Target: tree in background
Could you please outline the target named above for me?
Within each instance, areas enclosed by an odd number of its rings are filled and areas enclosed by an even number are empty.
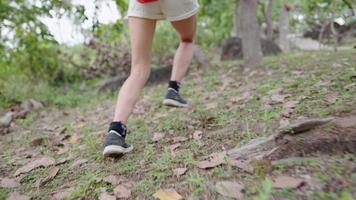
[[[290,50],[290,46],[288,37],[289,31],[289,13],[291,9],[291,6],[286,2],[285,2],[281,9],[280,15],[279,26],[279,41],[278,39],[279,46],[282,50],[284,52],[289,52]]]
[[[273,23],[272,14],[273,4],[273,0],[267,0],[267,5],[265,11],[266,27],[266,38],[269,39],[273,39]]]
[[[258,0],[241,0],[240,3],[241,22],[242,38],[243,59],[244,59],[245,66],[249,68],[258,66],[260,63],[263,57],[261,49],[260,34],[260,30],[259,25],[257,19],[257,14]]]

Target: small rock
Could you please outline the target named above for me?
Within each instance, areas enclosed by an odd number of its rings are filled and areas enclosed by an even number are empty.
[[[2,128],[6,128],[10,127],[10,125],[13,119],[14,115],[14,113],[12,112],[7,112],[5,115],[0,118],[0,127]]]

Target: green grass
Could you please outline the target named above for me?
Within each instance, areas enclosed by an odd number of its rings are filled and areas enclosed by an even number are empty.
[[[77,199],[82,197],[99,198],[100,188],[105,187],[112,194],[113,187],[99,179],[111,174],[118,174],[135,182],[132,192],[134,199],[150,199],[159,188],[174,188],[188,199],[197,199],[206,193],[217,199],[221,198],[210,186],[216,180],[238,180],[246,185],[246,198],[259,200],[268,199],[275,196],[293,199],[298,198],[301,194],[291,190],[272,190],[270,174],[297,173],[299,169],[309,169],[312,176],[324,182],[331,181],[329,174],[343,175],[350,172],[342,166],[336,164],[326,169],[327,173],[316,172],[322,167],[326,166],[324,162],[305,161],[288,166],[278,165],[269,172],[269,165],[255,165],[255,173],[249,174],[228,166],[223,166],[208,170],[197,169],[196,163],[212,153],[221,151],[225,148],[240,146],[257,137],[273,134],[278,126],[282,111],[282,104],[266,108],[268,93],[276,88],[283,88],[283,93],[290,94],[289,100],[300,99],[290,119],[294,119],[301,115],[313,117],[336,116],[350,112],[355,104],[356,88],[345,89],[345,86],[355,82],[356,64],[353,51],[342,51],[340,52],[317,52],[295,53],[265,58],[263,66],[250,76],[240,73],[236,66],[236,62],[222,62],[214,60],[212,66],[200,72],[199,78],[188,76],[182,88],[182,94],[187,97],[191,105],[189,109],[182,110],[160,106],[166,88],[165,84],[145,88],[142,95],[148,97],[142,104],[149,105],[146,114],[133,116],[128,122],[129,132],[127,139],[135,147],[133,153],[114,161],[103,160],[101,153],[102,138],[98,132],[105,132],[113,114],[113,104],[117,94],[97,95],[96,90],[100,82],[94,81],[84,87],[75,84],[67,91],[55,90],[46,86],[22,98],[35,98],[46,103],[47,123],[67,128],[66,134],[70,135],[77,134],[83,137],[78,143],[70,144],[69,152],[60,156],[45,147],[36,147],[45,154],[56,158],[71,155],[75,159],[61,166],[60,172],[54,180],[48,183],[37,192],[33,192],[33,185],[36,179],[44,176],[49,169],[38,169],[28,174],[23,178],[21,187],[16,190],[33,197],[45,199],[60,186],[69,181],[76,181],[74,189],[69,199]],[[15,131],[20,131],[25,128],[31,131],[22,137],[15,137],[10,146],[4,142],[0,149],[5,162],[15,156],[15,150],[21,147],[30,149],[29,141],[41,134],[39,126],[41,122],[39,113],[32,113],[25,119],[14,122],[19,126]],[[204,132],[201,142],[191,140],[183,142],[172,157],[170,152],[171,138],[178,136],[190,137],[196,129]],[[351,194],[346,187],[345,190],[325,191],[313,191],[312,199],[332,199],[336,197],[346,200]],[[89,168],[71,169],[70,165],[78,158],[84,158],[97,165],[95,169]],[[328,105],[324,100],[325,96],[331,92],[339,92],[336,104]],[[183,166],[188,168],[187,174],[178,178],[173,175],[173,169]],[[251,98],[234,102],[230,99],[238,99],[248,88],[251,93]],[[154,132],[160,132],[166,135],[157,143],[151,142]],[[0,188],[0,199],[5,198],[11,190]],[[220,129],[234,127],[235,129],[223,134],[216,134]],[[17,91],[13,99],[17,99],[29,88]],[[216,108],[208,108],[207,104],[217,102]],[[348,155],[340,159],[353,160],[353,156]],[[324,81],[331,82],[325,86],[319,83]],[[159,119],[154,120],[158,115],[163,115]],[[236,107],[242,103],[245,107]],[[327,126],[324,132],[330,132]],[[18,168],[13,168],[13,172]]]

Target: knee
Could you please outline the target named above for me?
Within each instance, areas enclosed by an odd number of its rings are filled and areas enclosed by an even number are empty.
[[[181,43],[183,44],[190,45],[188,44],[193,44],[194,42],[194,37],[182,37],[181,39]]]

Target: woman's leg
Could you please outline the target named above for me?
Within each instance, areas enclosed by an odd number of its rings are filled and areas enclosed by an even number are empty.
[[[172,72],[171,77],[171,81],[176,81],[180,82],[183,79],[190,64],[193,56],[194,48],[194,39],[196,31],[196,27],[197,19],[196,15],[193,16],[187,19],[172,22],[173,27],[175,28],[179,35],[180,39],[180,44],[176,52],[174,59]]]
[[[144,86],[149,77],[150,72],[151,56],[152,43],[156,24],[156,20],[142,19],[144,18],[129,17],[129,25],[131,40],[131,49],[132,59],[130,76],[128,78],[124,83],[119,93],[117,102],[113,121],[120,121],[125,124],[126,124],[129,117],[139,97],[141,90]]]

